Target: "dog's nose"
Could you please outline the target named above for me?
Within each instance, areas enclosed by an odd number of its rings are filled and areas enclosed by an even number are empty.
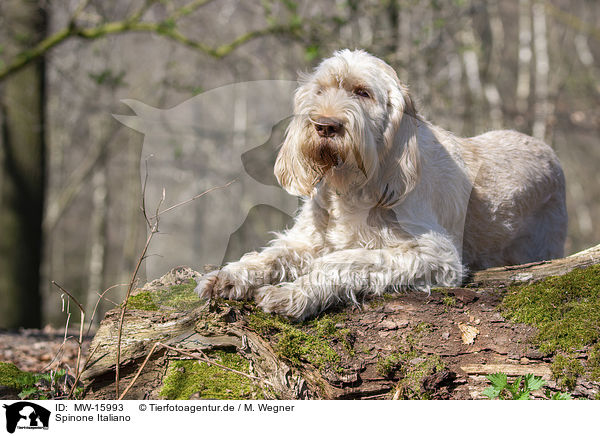
[[[342,122],[334,118],[324,117],[320,117],[315,120],[311,120],[319,136],[324,137],[333,137],[337,135],[341,132],[343,126]]]

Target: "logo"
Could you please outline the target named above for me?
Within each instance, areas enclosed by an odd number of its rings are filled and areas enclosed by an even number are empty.
[[[45,408],[34,403],[25,401],[21,401],[8,405],[4,405],[6,417],[6,426],[8,433],[14,433],[16,428],[23,429],[48,429],[49,421],[51,412]]]

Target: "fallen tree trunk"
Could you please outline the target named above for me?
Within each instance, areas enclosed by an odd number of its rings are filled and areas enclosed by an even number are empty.
[[[188,268],[177,268],[135,292],[129,301],[122,334],[121,357],[121,393],[129,385],[125,399],[190,398],[357,399],[396,398],[482,399],[482,392],[489,384],[484,375],[500,372],[513,376],[532,374],[543,377],[551,391],[566,389],[557,372],[556,356],[564,356],[562,352],[542,352],[533,341],[538,331],[535,327],[506,320],[498,309],[507,287],[567,273],[571,270],[600,263],[600,245],[567,258],[527,265],[491,269],[475,273],[467,287],[435,290],[430,294],[411,292],[390,295],[366,302],[362,308],[340,307],[312,321],[297,323],[263,313],[251,303],[222,301],[207,303],[198,299],[193,292],[197,273]],[[107,313],[91,345],[94,354],[84,374],[86,399],[115,399],[116,347],[120,308]],[[600,381],[584,371],[574,375],[567,386],[574,397],[595,398],[600,390]],[[567,355],[574,362],[592,362],[595,348],[586,346]]]
[[[547,261],[535,262],[522,265],[499,267],[492,268],[481,271],[475,272],[467,285],[470,287],[494,286],[499,287],[536,281],[552,276],[558,276],[566,274],[576,268],[583,268],[600,263],[600,245],[598,245],[564,258]]]

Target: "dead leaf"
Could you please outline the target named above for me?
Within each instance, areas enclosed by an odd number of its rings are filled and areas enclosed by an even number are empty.
[[[459,323],[459,328],[461,332],[463,344],[469,345],[473,344],[476,337],[479,333],[479,331],[476,327],[467,325],[468,324]]]

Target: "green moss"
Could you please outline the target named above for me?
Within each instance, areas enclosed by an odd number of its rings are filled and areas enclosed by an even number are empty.
[[[65,398],[71,388],[64,383],[67,376],[67,372],[63,369],[46,373],[32,373],[20,370],[14,364],[7,362],[0,362],[0,386],[4,386],[12,388],[18,391],[18,397],[21,399],[28,399],[41,400],[59,398]],[[79,387],[74,390],[76,400],[81,394],[83,390]]]
[[[435,288],[431,290],[432,294],[437,293],[441,294],[442,296],[442,304],[448,309],[457,305],[457,301],[455,297],[451,294],[449,293],[447,289],[441,288]]]
[[[409,399],[431,399],[431,392],[425,390],[423,386],[423,382],[426,377],[443,370],[445,366],[441,359],[438,355],[424,355],[414,359],[412,364],[411,361],[405,369],[403,376],[399,383],[397,388],[401,393],[400,398]]]
[[[343,315],[324,315],[310,322],[301,324],[293,324],[279,316],[275,316],[261,312],[257,312],[250,315],[249,321],[250,326],[262,335],[274,335],[276,340],[274,349],[279,356],[284,358],[294,365],[299,366],[304,362],[308,362],[318,368],[325,366],[331,366],[335,369],[339,369],[339,364],[341,357],[331,345],[329,341],[334,340],[341,341],[347,350],[352,350],[347,338],[349,329],[340,329],[335,326],[342,320]]]
[[[35,384],[37,380],[36,374],[22,371],[13,364],[8,362],[0,362],[0,385],[16,389],[20,391],[29,387]]]
[[[454,297],[447,295],[443,297],[442,301],[445,307],[452,307],[456,306],[456,300]]]
[[[561,387],[570,390],[575,389],[577,377],[583,375],[585,370],[581,362],[577,359],[571,356],[559,354],[554,357],[551,367],[553,376]]]
[[[539,332],[535,340],[544,352],[568,351],[595,343],[600,337],[600,266],[596,265],[585,269],[576,269],[564,276],[552,277],[542,281],[512,289],[504,299],[501,307],[504,316],[514,321],[526,323],[538,327]]]
[[[583,374],[600,380],[600,264],[583,269],[576,269],[562,276],[549,278],[535,283],[512,288],[505,297],[500,307],[503,315],[513,321],[525,323],[537,327],[538,332],[533,341],[543,353],[554,354],[553,372],[558,381],[565,387],[573,387],[577,377]],[[573,357],[574,352],[588,346],[591,350],[585,364]]]
[[[405,353],[397,352],[381,358],[378,360],[376,368],[378,373],[384,377],[388,378],[392,376],[394,373],[401,365],[406,359]]]
[[[189,279],[187,283],[171,286],[169,290],[165,290],[159,293],[161,304],[180,310],[185,310],[197,307],[202,302],[195,291],[197,284],[194,279]]]
[[[211,399],[264,399],[264,395],[261,389],[251,379],[219,367],[202,362],[187,360],[180,360],[170,362],[160,395],[168,400],[180,400],[189,399],[193,394],[198,393],[200,398]],[[249,362],[233,352],[217,351],[209,356],[222,365],[245,373],[249,373]]]
[[[399,380],[396,390],[400,390],[400,398],[405,399],[431,399],[431,393],[424,389],[423,382],[425,378],[435,373],[443,370],[445,366],[441,359],[438,355],[429,354],[425,354],[415,349],[410,349],[393,353],[380,359],[377,364],[377,369],[378,373],[385,377],[398,376]]]
[[[427,391],[423,386],[424,379],[429,376],[444,369],[445,365],[438,355],[425,353],[420,348],[419,344],[426,332],[430,332],[434,326],[425,322],[421,322],[412,329],[411,333],[404,338],[402,344],[398,346],[398,351],[382,357],[378,360],[376,368],[378,373],[384,377],[389,378],[396,377],[400,380],[394,391],[400,391],[400,398],[405,399],[430,399],[432,392]]]
[[[425,322],[421,322],[415,326],[413,330],[413,331],[417,336],[421,336],[424,332],[429,332],[433,329],[433,325],[429,323]]]
[[[587,363],[587,367],[589,371],[590,379],[593,381],[600,382],[600,343],[597,343],[590,351]]]
[[[135,294],[130,297],[128,303],[128,308],[151,311],[166,310],[164,311],[172,310],[179,311],[192,309],[203,303],[195,292],[196,283],[193,279],[189,279],[185,284],[174,285],[167,289],[161,289],[154,291],[142,291]]]
[[[149,291],[145,291],[134,295],[131,295],[128,301],[127,307],[130,309],[133,309],[149,311],[155,311],[160,310],[158,306],[154,301],[153,296]]]

